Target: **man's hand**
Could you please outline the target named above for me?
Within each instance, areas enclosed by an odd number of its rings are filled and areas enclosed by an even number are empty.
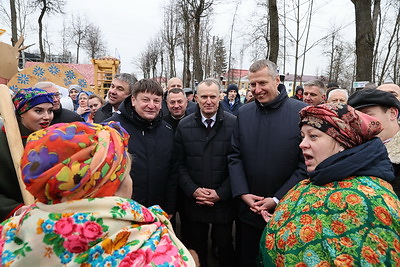
[[[273,198],[268,197],[270,198],[265,198],[261,200],[255,202],[254,204],[257,208],[259,212],[257,213],[259,213],[263,210],[271,210],[275,208],[277,204],[276,203],[273,199]]]
[[[196,200],[196,203],[200,205],[202,205],[213,206],[214,204],[215,203],[220,200],[220,198],[214,189],[202,188],[197,188],[195,192],[194,191],[193,196]]]
[[[256,213],[258,213],[261,211],[257,205],[254,204],[256,203],[263,200],[265,198],[263,197],[252,194],[243,194],[242,196],[241,194],[241,199],[249,206],[250,210]]]

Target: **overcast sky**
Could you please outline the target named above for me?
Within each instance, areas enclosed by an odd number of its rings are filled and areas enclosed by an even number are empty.
[[[116,0],[112,1],[106,0],[68,0],[64,16],[59,14],[46,18],[45,22],[48,26],[49,35],[59,36],[63,20],[70,20],[72,14],[86,16],[89,21],[100,27],[110,56],[120,56],[122,72],[133,72],[139,77],[143,76],[133,62],[146,47],[147,43],[162,29],[163,11],[163,6],[170,2],[165,0]],[[225,0],[219,0],[214,9],[214,15],[212,21],[212,34],[222,36],[228,45],[231,24],[236,5],[239,3],[235,25],[233,49],[237,57],[242,43],[250,38],[244,34],[250,31],[248,25],[254,22],[255,18],[254,13],[259,11],[254,0],[231,1]],[[315,0],[316,6],[323,7],[318,9],[313,18],[314,31],[310,39],[316,40],[334,24],[338,25],[351,24],[342,31],[344,37],[351,41],[354,37],[354,7],[350,0]],[[322,55],[322,46],[310,50],[306,64],[306,74],[314,75],[326,68],[328,62]],[[24,44],[36,43],[34,50],[38,48],[37,34],[31,32]],[[245,51],[242,68],[247,69],[251,63],[249,57],[250,51]],[[0,41],[9,43],[10,33],[9,28],[7,33],[0,37]],[[31,25],[36,26],[38,17],[32,16]],[[292,61],[285,71],[293,73]],[[81,56],[84,61],[89,60],[83,52]],[[70,50],[75,51],[75,47],[71,45]],[[9,1],[0,0],[2,4]],[[0,28],[7,28],[0,25]]]

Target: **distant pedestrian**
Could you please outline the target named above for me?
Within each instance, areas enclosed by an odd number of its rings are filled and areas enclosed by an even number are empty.
[[[303,94],[304,90],[302,86],[297,86],[295,91],[295,95],[291,96],[291,98],[301,101],[303,101]]]
[[[226,90],[227,94],[224,98],[220,103],[220,104],[224,110],[236,116],[239,112],[239,108],[243,105],[240,101],[240,97],[237,85],[235,84],[230,84]]]

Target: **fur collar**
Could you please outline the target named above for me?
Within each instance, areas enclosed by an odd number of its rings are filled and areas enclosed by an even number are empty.
[[[400,162],[400,131],[398,131],[396,135],[387,143],[385,145],[387,149],[389,156],[391,162],[395,164],[399,164]]]

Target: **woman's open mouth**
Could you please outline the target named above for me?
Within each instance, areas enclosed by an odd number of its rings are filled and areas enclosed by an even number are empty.
[[[48,122],[44,122],[39,124],[41,127],[42,128],[47,128],[48,127],[50,123]]]

